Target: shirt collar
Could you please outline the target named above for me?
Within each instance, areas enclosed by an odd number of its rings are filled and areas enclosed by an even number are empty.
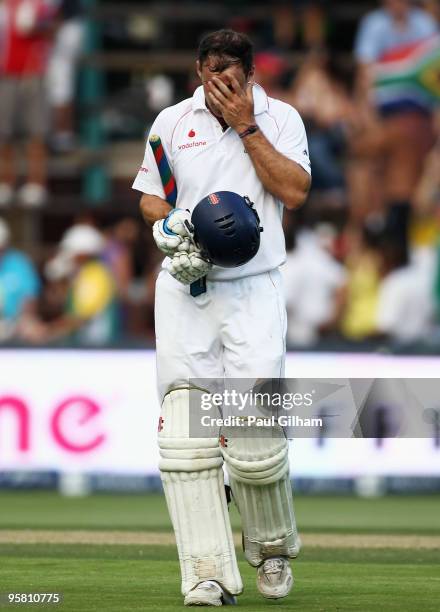
[[[258,84],[254,84],[253,88],[254,108],[254,114],[257,115],[268,111],[268,98],[266,93],[262,87]],[[207,110],[203,88],[203,86],[199,86],[195,91],[193,95],[192,102],[192,107],[193,111],[202,110]]]

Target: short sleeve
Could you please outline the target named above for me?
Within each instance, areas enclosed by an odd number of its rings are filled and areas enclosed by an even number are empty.
[[[382,53],[384,41],[383,29],[380,22],[377,14],[373,14],[365,17],[361,22],[356,36],[354,54],[357,61],[364,64],[372,63],[378,60]]]
[[[145,152],[142,164],[133,183],[132,188],[143,193],[156,196],[165,199],[165,194],[157,166],[156,161],[149,143],[149,139],[151,135],[158,135],[161,139],[164,150],[168,160],[170,162],[169,148],[167,143],[166,130],[163,114],[162,112],[156,119],[150,130],[146,144]]]
[[[286,114],[286,118],[283,124],[281,124],[279,136],[275,146],[278,151],[289,159],[297,163],[309,174],[311,174],[311,166],[306,132],[304,124],[298,112],[291,106]]]

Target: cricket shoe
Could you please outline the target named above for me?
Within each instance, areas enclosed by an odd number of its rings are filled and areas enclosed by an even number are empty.
[[[235,597],[223,589],[217,582],[208,580],[200,583],[185,596],[184,603],[185,606],[210,606],[235,605],[237,602]]]
[[[288,559],[284,557],[273,557],[265,560],[257,569],[257,586],[258,590],[263,597],[271,599],[276,599],[286,597],[289,593],[293,585],[293,576]]]

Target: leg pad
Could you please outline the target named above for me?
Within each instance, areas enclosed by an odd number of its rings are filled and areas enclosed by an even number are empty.
[[[217,438],[204,439],[190,438],[188,433],[189,415],[189,393],[201,393],[196,390],[178,390],[170,393],[165,397],[162,408],[162,427],[158,437],[161,458],[159,465],[168,507],[175,533],[182,576],[182,594],[185,595],[199,583],[208,580],[216,581],[231,594],[239,594],[242,590],[242,584],[236,560],[225,494],[222,466],[223,462]]]
[[[258,566],[268,557],[281,556],[292,558],[298,556],[300,544],[296,527],[289,474],[288,451],[288,443],[280,430],[276,430],[273,438],[240,438],[228,439],[227,444],[222,451],[230,477],[231,488],[241,516],[244,536],[244,545],[246,558],[251,565]]]

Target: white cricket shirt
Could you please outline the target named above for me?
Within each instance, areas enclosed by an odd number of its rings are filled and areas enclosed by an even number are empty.
[[[206,107],[203,87],[199,86],[192,97],[162,111],[153,123],[150,133],[160,136],[168,161],[175,177],[178,195],[176,207],[192,210],[201,199],[215,191],[231,191],[250,198],[259,215],[263,230],[259,252],[251,261],[240,267],[227,269],[214,266],[208,275],[208,280],[229,280],[262,273],[272,270],[284,263],[286,257],[284,236],[282,226],[283,204],[264,188],[245,149],[244,143],[231,127],[223,131],[219,122]],[[288,104],[268,97],[258,84],[253,89],[255,121],[268,140],[280,153],[297,163],[309,173],[311,172],[305,128],[298,112]],[[151,147],[147,141],[144,161],[133,184],[133,188],[147,194],[166,198]]]

